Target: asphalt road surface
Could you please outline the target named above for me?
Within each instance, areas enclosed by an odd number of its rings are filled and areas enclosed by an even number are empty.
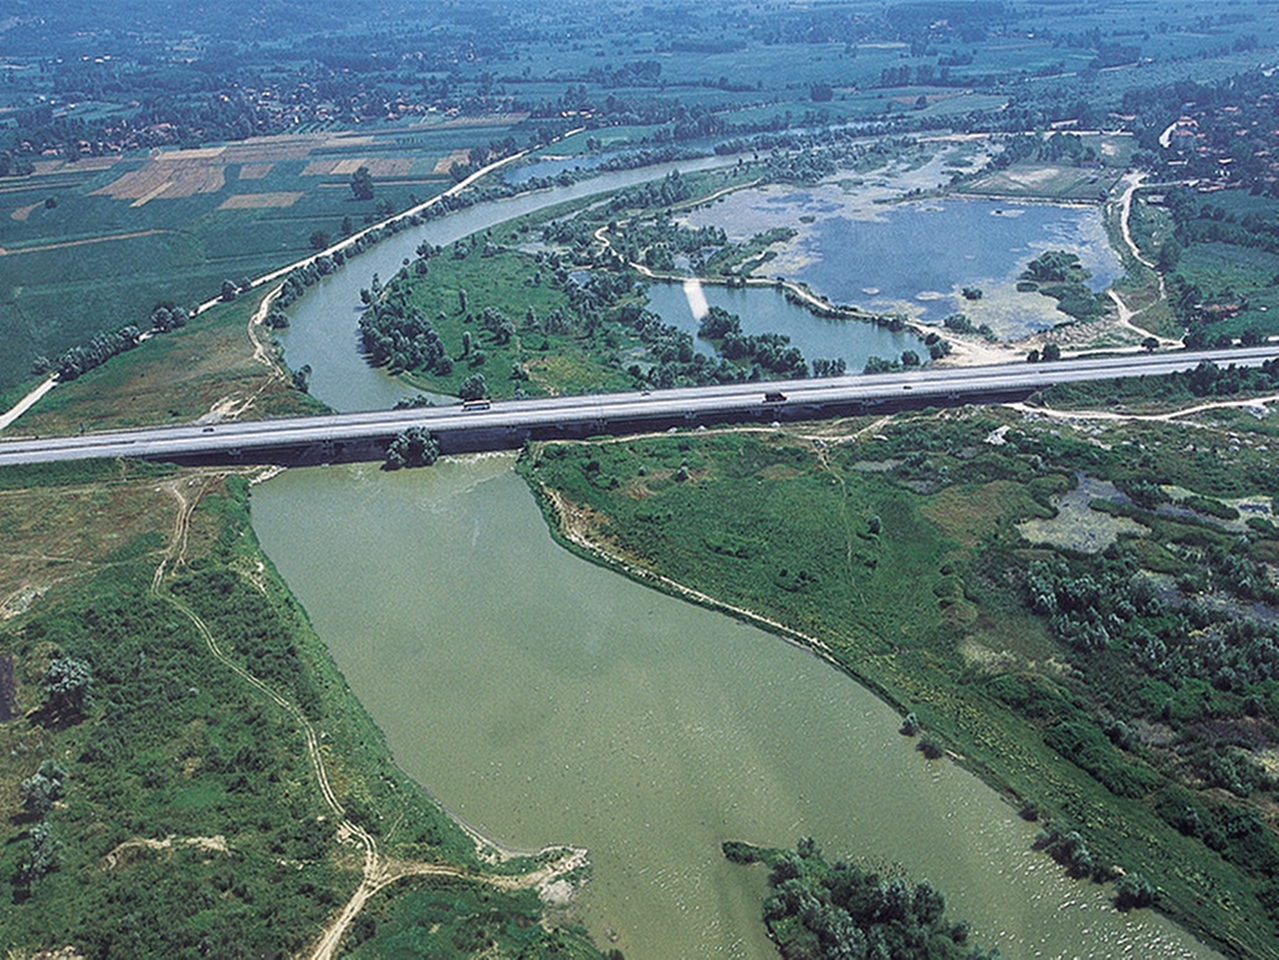
[[[489,403],[271,420],[171,426],[50,438],[0,440],[0,465],[117,457],[191,459],[223,455],[253,461],[255,451],[280,450],[326,444],[382,440],[412,426],[421,426],[440,436],[504,432],[517,447],[524,436],[552,429],[592,429],[595,433],[618,432],[676,420],[709,421],[723,417],[788,419],[819,418],[824,411],[880,403],[936,405],[1037,390],[1057,383],[1164,374],[1190,369],[1205,359],[1219,365],[1256,366],[1279,355],[1277,346],[1221,351],[1183,351],[1045,363],[913,370],[894,373],[580,396],[496,401]]]

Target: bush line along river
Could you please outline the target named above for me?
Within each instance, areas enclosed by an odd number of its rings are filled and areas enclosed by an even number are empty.
[[[1109,906],[1105,889],[1068,880],[1053,862],[1029,848],[1035,832],[987,786],[947,761],[925,761],[898,732],[895,712],[845,675],[773,636],[651,590],[569,554],[553,542],[530,491],[513,473],[508,455],[442,462],[430,470],[387,474],[370,465],[292,470],[254,489],[253,523],[266,551],[307,610],[354,691],[384,731],[399,763],[464,820],[503,843],[530,849],[558,841],[590,847],[594,877],[579,897],[580,914],[601,946],[614,942],[630,960],[720,956],[764,959],[776,956],[759,919],[764,874],[724,862],[718,844],[728,837],[787,847],[800,835],[814,835],[830,856],[853,855],[930,880],[947,893],[951,913],[973,921],[975,942],[1000,946],[1006,957],[1216,956],[1167,920],[1147,910],[1122,915]],[[315,394],[339,410],[385,406],[409,392],[363,364],[354,346],[357,294],[375,271],[388,278],[423,238],[439,244],[568,197],[558,190],[473,209],[392,239],[322,283],[296,306],[285,343],[292,365],[311,364]],[[583,195],[655,175],[648,171],[571,187]]]

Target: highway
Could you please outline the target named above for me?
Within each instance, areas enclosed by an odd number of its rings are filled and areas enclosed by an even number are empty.
[[[48,438],[0,439],[0,465],[121,457],[184,461],[228,459],[246,462],[278,460],[282,451],[347,444],[375,444],[411,426],[423,426],[439,437],[446,453],[467,448],[466,437],[485,436],[485,445],[519,446],[527,436],[546,436],[562,430],[568,436],[634,431],[674,423],[714,422],[718,419],[793,420],[881,404],[925,406],[965,402],[1038,390],[1056,383],[1163,374],[1192,368],[1205,359],[1219,365],[1258,366],[1266,360],[1279,358],[1279,345],[1201,352],[1183,351],[1045,363],[953,368],[923,368],[893,373],[582,396],[496,401],[483,408],[448,406],[271,420],[181,425]],[[784,395],[783,401],[766,402],[766,393]]]

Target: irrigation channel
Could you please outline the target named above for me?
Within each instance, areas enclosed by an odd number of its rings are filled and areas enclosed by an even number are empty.
[[[725,616],[675,600],[580,559],[554,544],[533,498],[503,454],[444,461],[427,470],[386,473],[371,464],[290,470],[254,489],[252,517],[263,546],[304,606],[360,700],[385,732],[398,762],[458,816],[506,845],[531,848],[557,842],[589,847],[594,873],[574,907],[599,944],[617,946],[631,960],[695,957],[773,958],[760,918],[764,873],[724,862],[718,845],[730,837],[789,847],[802,835],[814,835],[830,856],[851,856],[934,883],[946,893],[950,912],[973,921],[975,942],[1000,946],[1005,957],[1217,957],[1165,918],[1146,910],[1118,914],[1101,887],[1072,881],[1031,845],[1035,830],[979,780],[946,760],[927,761],[896,730],[900,718],[867,690],[806,652]],[[406,391],[362,362],[354,345],[355,304],[374,271],[388,278],[423,239],[442,244],[544,205],[662,174],[662,169],[618,175],[467,211],[389,240],[327,280],[295,306],[285,345],[291,365],[311,364],[314,393],[339,410],[388,406]]]

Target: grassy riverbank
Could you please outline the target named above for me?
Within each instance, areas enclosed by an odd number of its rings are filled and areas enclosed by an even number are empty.
[[[807,643],[922,722],[925,731],[1015,801],[1082,835],[1099,878],[1136,870],[1159,886],[1158,906],[1234,957],[1272,956],[1273,832],[1252,832],[1269,809],[1274,786],[1263,774],[1247,800],[1206,783],[1200,771],[1210,753],[1255,765],[1249,754],[1205,735],[1214,724],[1236,724],[1271,737],[1275,703],[1264,685],[1247,695],[1232,693],[1197,712],[1162,714],[1151,702],[1163,675],[1136,656],[1131,640],[1098,654],[1064,640],[1056,622],[1034,612],[1026,588],[1027,571],[1058,556],[1101,577],[1110,562],[1128,564],[1129,576],[1152,577],[1169,562],[1215,564],[1211,545],[1235,539],[1208,519],[1138,518],[1147,524],[1103,554],[1092,553],[1081,523],[1069,549],[1025,541],[1017,524],[1054,515],[1053,496],[1075,486],[1077,472],[1131,486],[1151,477],[1151,456],[1160,456],[1157,478],[1215,498],[1272,493],[1256,471],[1267,463],[1266,443],[1243,443],[1232,466],[1209,473],[1184,427],[1041,421],[987,408],[810,427],[811,434],[768,430],[699,433],[584,444],[535,445],[519,467],[542,497],[553,526],[568,546],[668,592],[732,612]],[[1169,810],[1180,802],[1203,814],[1203,830],[1190,829]],[[1102,733],[1117,721],[1137,731],[1118,748]],[[1067,731],[1101,741],[1085,750],[1065,744]],[[1248,555],[1260,558],[1278,545],[1259,534]],[[1247,720],[1247,696],[1258,696],[1256,722]],[[1241,847],[1227,838],[1232,829],[1250,837]],[[1216,619],[1207,634],[1228,628]]]
[[[324,405],[293,387],[270,339],[270,330],[252,319],[258,316],[266,290],[259,290],[200,314],[180,329],[152,337],[50,392],[8,430],[12,434],[55,435],[86,431],[175,424],[205,418],[209,420],[299,415],[328,412]]]
[[[6,811],[0,860],[0,940],[21,954],[70,946],[84,956],[301,955],[310,951],[363,882],[373,899],[337,934],[369,956],[385,956],[423,900],[454,905],[436,918],[441,936],[413,926],[412,938],[439,956],[467,956],[477,949],[589,957],[598,955],[578,931],[545,929],[534,886],[564,851],[500,861],[481,856],[475,840],[393,764],[380,733],[354,698],[306,618],[256,544],[248,519],[249,476],[239,471],[193,471],[116,462],[1,473],[0,522],[8,531],[0,594],[5,598],[0,638],[0,702],[8,722],[0,723],[0,792]],[[82,665],[90,678],[53,687],[48,679],[69,664]]]

